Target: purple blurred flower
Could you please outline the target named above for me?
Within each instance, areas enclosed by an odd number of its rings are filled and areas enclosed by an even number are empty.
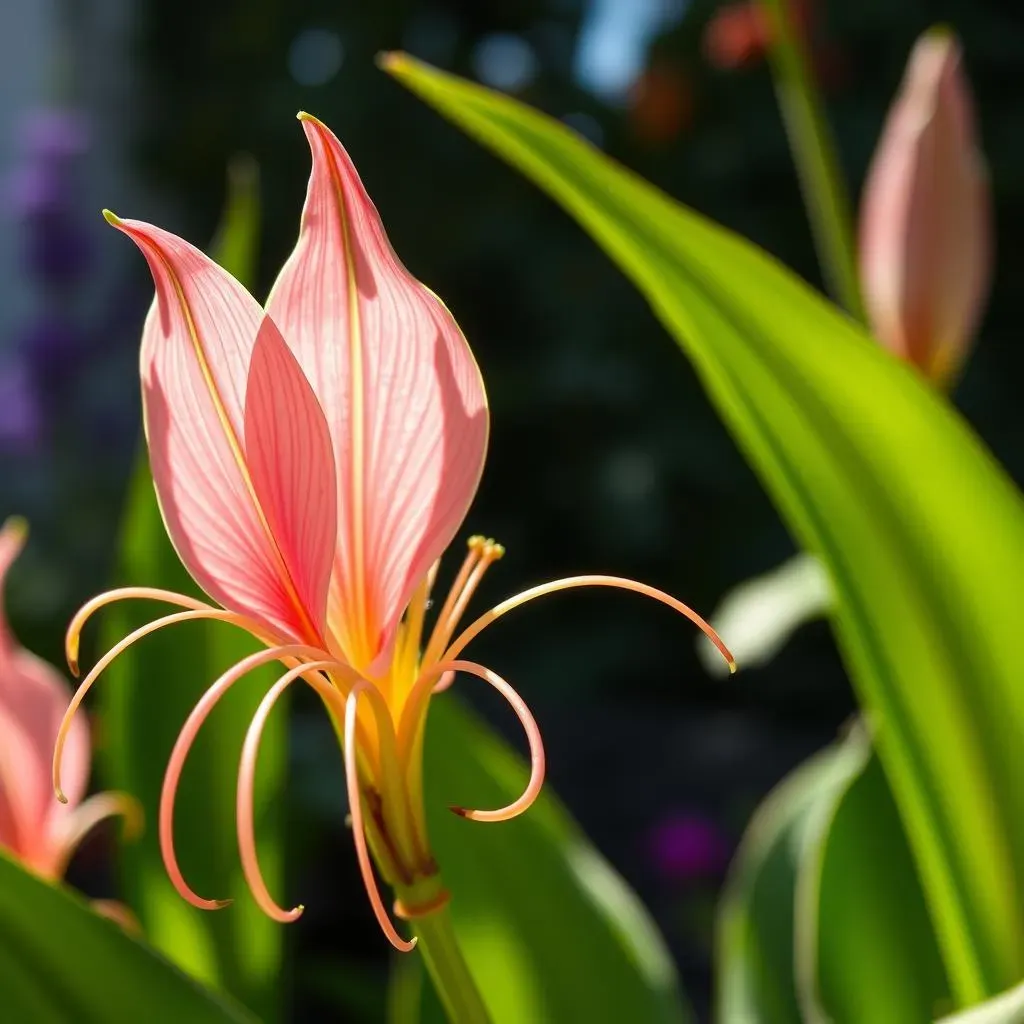
[[[88,131],[84,118],[69,111],[38,111],[27,118],[22,127],[23,161],[7,182],[7,201],[14,214],[24,222],[24,252],[27,269],[45,285],[64,286],[76,283],[87,270],[92,252],[91,235],[85,229],[79,214],[77,199],[78,160],[88,149]]]
[[[29,372],[21,361],[9,360],[0,366],[0,451],[16,454],[30,454],[35,451],[42,438],[44,426],[43,418]]]
[[[689,881],[722,875],[727,866],[732,852],[732,843],[719,827],[710,819],[698,813],[681,812],[669,815],[656,825],[649,834],[649,853],[658,872],[667,879],[674,881]]]
[[[52,313],[44,313],[24,331],[17,340],[18,350],[36,395],[45,403],[63,400],[66,396],[70,385],[78,376],[88,348],[88,339],[80,328],[66,318]]]

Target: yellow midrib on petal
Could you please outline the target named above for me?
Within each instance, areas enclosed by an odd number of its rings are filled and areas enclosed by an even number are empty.
[[[354,621],[344,626],[353,649],[346,652],[351,662],[365,668],[376,654],[373,646],[374,638],[369,635],[370,614],[366,572],[365,500],[365,382],[362,347],[362,333],[355,259],[352,249],[352,239],[341,173],[331,149],[320,139],[330,168],[343,244],[349,323],[348,351],[350,375],[350,411],[349,424],[351,436],[351,514],[349,523],[350,578],[344,582],[348,593],[348,611]]]

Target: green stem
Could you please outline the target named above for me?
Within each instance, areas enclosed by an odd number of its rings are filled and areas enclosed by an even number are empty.
[[[418,950],[423,956],[436,990],[452,1024],[489,1024],[490,1017],[458,945],[452,924],[449,910],[447,906],[414,921],[414,931],[418,938]]]
[[[793,0],[760,0],[772,28],[770,53],[776,92],[789,140],[823,273],[832,293],[855,319],[865,322],[857,274],[850,203],[835,153],[834,143],[810,71],[802,33],[794,23],[792,13]]]

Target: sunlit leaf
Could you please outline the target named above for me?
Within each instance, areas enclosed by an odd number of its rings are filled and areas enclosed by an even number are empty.
[[[0,854],[0,1016],[13,1024],[87,1024],[134,1024],[143,1020],[150,1024],[242,1024],[256,1021],[242,1009],[203,990],[199,985],[127,934],[117,924],[94,913],[81,898],[62,887],[48,885]]]
[[[1024,985],[1020,985],[972,1009],[942,1018],[937,1024],[1024,1024]]]
[[[1003,990],[1024,975],[1024,791],[1020,783],[1024,696],[1019,665],[1019,613],[1024,604],[1024,506],[1018,491],[950,405],[812,289],[759,249],[676,203],[610,160],[567,127],[505,97],[398,55],[385,58],[386,70],[537,182],[575,216],[634,281],[693,362],[711,397],[804,549],[817,556],[827,568],[837,598],[834,619],[851,676],[876,728],[878,748],[924,884],[946,967],[960,1006]]]
[[[809,851],[819,841],[838,799],[864,765],[869,752],[862,741],[825,750],[798,768],[769,795],[752,819],[731,869],[721,903],[716,946],[717,1019],[724,1024],[799,1024],[803,1020],[796,982],[796,895],[799,877]]]
[[[893,1024],[929,1020],[952,1002],[919,882],[884,775],[863,728],[856,725],[845,738],[799,767],[770,794],[753,818],[730,873],[720,911],[717,954],[718,1019],[724,1024],[766,1022],[811,1022]]]
[[[797,983],[805,1020],[849,1024],[905,1024],[910,1021],[927,1020],[953,1005],[920,883],[901,823],[877,755],[867,750],[867,740],[858,729],[843,744],[861,748],[865,760],[855,776],[841,791],[815,842],[808,848],[801,868],[797,896]]]
[[[652,1024],[688,1021],[670,954],[637,897],[580,832],[548,788],[529,811],[513,821],[495,824],[469,821],[450,813],[448,806],[501,807],[520,793],[529,773],[525,763],[479,721],[448,696],[433,703],[427,730],[425,772],[431,842],[451,894],[451,910],[461,947],[495,1024],[518,1024],[525,1021],[641,1021]]]
[[[741,666],[748,668],[767,663],[777,654],[799,627],[828,613],[832,598],[827,574],[816,558],[802,552],[769,572],[739,584],[726,595],[712,616],[711,623]],[[706,669],[714,675],[724,675],[729,671],[717,649],[705,636],[698,639],[698,651]]]

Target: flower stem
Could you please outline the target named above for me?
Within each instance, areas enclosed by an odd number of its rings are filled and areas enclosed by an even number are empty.
[[[490,1017],[456,940],[448,906],[443,907],[414,921],[414,931],[418,938],[418,951],[422,953],[433,983],[452,1024],[489,1024]]]
[[[862,323],[865,319],[857,275],[849,198],[836,156],[834,144],[809,67],[803,34],[794,23],[792,12],[793,0],[760,0],[771,27],[770,55],[776,91],[824,276],[832,293],[853,317]]]

